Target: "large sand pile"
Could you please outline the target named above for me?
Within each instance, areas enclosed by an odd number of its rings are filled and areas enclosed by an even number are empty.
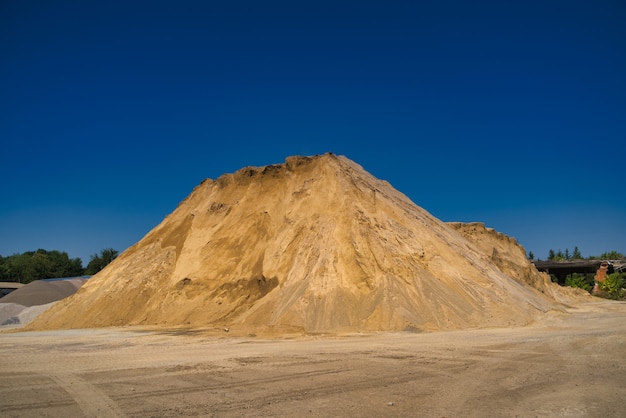
[[[384,181],[378,180],[347,158],[328,154],[320,156],[288,158],[285,164],[256,168],[251,167],[201,183],[165,220],[82,287],[76,294],[56,304],[33,322],[29,328],[44,329],[113,326],[128,324],[214,326],[252,332],[273,331],[336,332],[378,330],[431,330],[527,324],[543,312],[562,307],[553,295],[559,291],[525,259],[523,248],[503,234],[492,234],[481,225],[449,225],[439,221]]]

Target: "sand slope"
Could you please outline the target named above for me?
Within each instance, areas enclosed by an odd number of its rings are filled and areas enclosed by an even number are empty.
[[[439,221],[386,182],[377,179],[346,157],[327,154],[313,157],[291,157],[283,164],[258,168],[250,167],[201,183],[164,221],[83,286],[75,295],[58,303],[31,323],[30,329],[94,327],[131,324],[160,325],[220,326],[243,332],[335,332],[361,330],[435,330],[527,324],[543,312],[561,308],[566,297],[526,260],[523,248],[503,234],[491,234],[481,225],[449,225]]]

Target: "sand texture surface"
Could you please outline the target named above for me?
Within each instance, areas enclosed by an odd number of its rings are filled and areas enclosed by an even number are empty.
[[[324,338],[309,336],[273,338],[234,337],[221,331],[157,328],[150,330],[133,327],[103,329],[0,333],[0,417],[186,417],[330,417],[623,417],[626,389],[626,304],[617,302],[585,303],[567,313],[545,313],[536,323],[526,327],[418,333],[410,332],[358,333]]]
[[[330,333],[360,331],[422,331],[527,325],[546,312],[559,311],[584,296],[560,289],[526,260],[524,249],[513,239],[474,223],[468,226],[442,223],[386,182],[377,179],[346,157],[329,154],[311,157],[289,157],[284,164],[250,168],[202,182],[164,221],[89,281],[76,294],[56,304],[29,324],[29,329],[85,328],[130,325],[147,325],[227,328],[240,334],[273,335],[287,333]]]

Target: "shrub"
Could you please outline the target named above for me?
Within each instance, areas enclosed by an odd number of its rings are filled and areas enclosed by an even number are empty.
[[[570,287],[583,289],[589,292],[592,288],[592,286],[587,279],[585,275],[580,274],[576,273],[572,273],[574,274],[566,276],[565,285]]]
[[[600,289],[607,293],[610,298],[614,299],[618,299],[624,297],[624,290],[621,288],[624,286],[624,282],[623,275],[619,273],[613,273],[606,277],[605,281],[598,283]]]

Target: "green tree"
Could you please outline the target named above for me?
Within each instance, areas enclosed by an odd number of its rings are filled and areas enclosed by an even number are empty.
[[[0,278],[4,281],[14,281],[22,283],[27,283],[40,279],[78,276],[83,274],[82,262],[80,258],[70,259],[67,253],[55,250],[51,251],[47,251],[43,249],[39,249],[36,251],[30,251],[2,258],[0,268]]]
[[[562,261],[564,260],[564,256],[563,252],[559,249],[557,253],[556,254],[555,260],[558,261]]]
[[[601,254],[599,258],[603,260],[616,260],[624,258],[624,255],[616,251],[609,251],[611,252],[606,252]]]
[[[6,258],[4,264],[5,268],[4,268],[6,276],[5,281],[13,281],[21,283],[30,283],[35,277],[32,260],[32,253],[24,253],[22,254],[15,254]]]
[[[577,246],[575,246],[572,255],[572,259],[581,259],[583,258],[582,255]]]
[[[564,257],[566,261],[567,260],[570,260],[570,257],[569,250],[570,249],[566,248]]]
[[[548,260],[553,261],[555,260],[556,256],[556,255],[553,249],[550,249],[549,252],[548,256]]]
[[[531,250],[528,255],[528,259],[530,260],[534,260],[534,254]]]
[[[89,262],[84,274],[91,275],[95,274],[101,270],[113,261],[118,255],[118,251],[111,248],[106,248],[101,250],[100,254],[93,254]]]
[[[6,258],[0,255],[0,281],[9,281],[7,271],[6,262]]]
[[[49,277],[59,278],[60,277],[75,277],[83,274],[82,260],[79,258],[70,259],[67,253],[55,250],[47,252],[47,255],[51,262],[52,262],[53,268]]]
[[[32,255],[31,262],[33,274],[33,280],[48,278],[51,278],[55,276],[54,273],[55,268],[54,264],[50,258],[45,250],[40,249]]]

